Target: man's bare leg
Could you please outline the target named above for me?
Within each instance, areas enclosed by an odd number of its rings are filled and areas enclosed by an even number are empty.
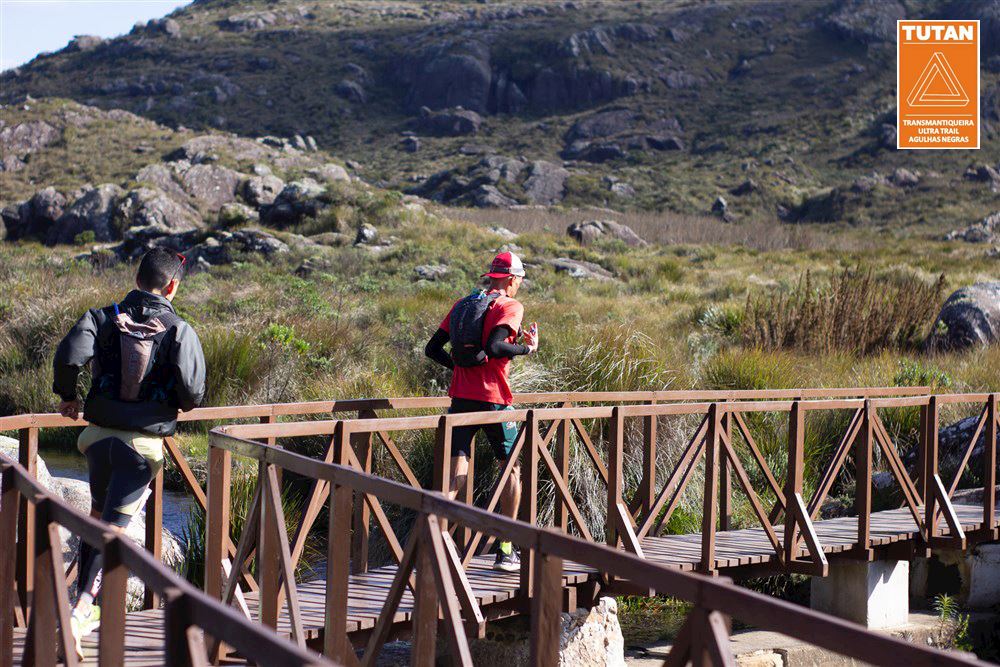
[[[466,486],[469,467],[469,459],[465,454],[451,457],[450,476],[449,474],[450,484],[447,496],[452,500],[456,498],[459,491]]]
[[[521,487],[520,464],[518,463],[513,466],[510,477],[508,479],[501,496],[501,513],[505,516],[516,519],[521,499]]]

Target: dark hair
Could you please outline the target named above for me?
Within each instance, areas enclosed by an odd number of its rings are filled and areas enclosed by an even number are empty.
[[[139,287],[144,291],[163,290],[172,279],[181,277],[182,260],[175,252],[162,248],[154,248],[146,253],[141,260],[137,273],[136,280]]]

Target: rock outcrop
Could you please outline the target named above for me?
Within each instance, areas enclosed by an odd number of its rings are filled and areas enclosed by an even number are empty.
[[[907,17],[903,6],[895,0],[841,0],[832,12],[823,20],[821,25],[836,36],[866,44],[889,41],[895,38],[896,21]]]
[[[56,224],[51,227],[44,241],[49,244],[73,243],[85,232],[93,232],[93,241],[104,242],[115,241],[119,236],[119,229],[114,225],[116,205],[123,192],[119,186],[112,184],[104,184],[85,190],[65,211]]]
[[[38,120],[0,128],[0,172],[7,171],[15,171],[23,168],[29,155],[59,140],[62,135],[61,131],[46,121]]]
[[[591,220],[571,224],[567,229],[567,234],[582,244],[586,245],[600,240],[615,239],[623,242],[630,247],[640,247],[648,245],[645,241],[628,226],[609,220]]]
[[[525,195],[531,203],[537,204],[550,205],[561,201],[565,193],[565,186],[569,173],[565,168],[550,162],[540,160],[532,163],[529,168],[529,175],[524,185]]]
[[[477,134],[483,121],[482,117],[479,113],[459,107],[440,111],[433,111],[427,107],[421,107],[420,116],[411,123],[412,127],[419,133],[431,136],[454,136],[473,135]]]
[[[1000,281],[979,283],[957,290],[947,300],[941,310],[934,327],[933,333],[927,343],[929,347],[942,350],[957,350],[997,343],[1000,339]]]

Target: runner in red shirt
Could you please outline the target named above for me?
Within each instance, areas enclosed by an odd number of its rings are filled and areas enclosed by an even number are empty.
[[[457,301],[425,348],[428,357],[453,370],[449,393],[453,403],[448,413],[512,410],[513,397],[509,383],[509,365],[512,357],[534,353],[538,346],[537,324],[533,322],[527,331],[522,332],[523,305],[514,298],[525,276],[522,261],[511,252],[497,254],[485,277],[489,279],[489,287]],[[519,428],[517,422],[504,422],[490,425],[459,427],[453,430],[450,493],[452,499],[466,483],[469,457],[474,437],[480,430],[484,432],[498,461],[505,464],[515,444]],[[521,495],[520,466],[516,463],[501,496],[501,512],[515,519]],[[500,542],[494,568],[507,571],[517,571],[520,566],[519,555],[510,542]],[[456,349],[456,342],[463,340],[455,335],[458,329],[473,331],[480,345],[471,344],[460,347],[474,348],[463,353]],[[443,347],[450,341],[452,345],[451,355]],[[521,335],[525,344],[516,343]]]

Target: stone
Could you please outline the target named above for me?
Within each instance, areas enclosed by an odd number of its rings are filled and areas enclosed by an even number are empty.
[[[179,179],[182,187],[195,201],[199,205],[208,211],[216,211],[224,204],[235,201],[239,187],[243,179],[243,175],[228,168],[212,164],[196,164],[182,172]]]
[[[628,226],[609,220],[591,220],[571,224],[567,229],[567,234],[582,244],[587,245],[597,240],[610,239],[620,240],[630,247],[642,247],[648,245],[645,241]]]
[[[431,136],[460,136],[477,134],[483,122],[482,116],[477,112],[461,108],[447,109],[439,111],[435,111],[423,106],[420,110],[420,117],[412,122],[411,126],[420,133]]]
[[[720,216],[724,216],[728,211],[728,203],[724,197],[720,195],[716,199],[713,203],[711,210],[715,214]]]
[[[259,214],[257,210],[245,204],[237,202],[231,202],[222,206],[219,211],[218,219],[220,226],[227,227],[240,226],[259,222]]]
[[[400,143],[401,148],[406,152],[414,153],[420,150],[421,146],[421,140],[417,137],[409,136],[403,138]]]
[[[344,167],[334,163],[326,163],[319,167],[308,170],[307,173],[318,181],[323,183],[342,182],[348,182],[352,179]]]
[[[833,11],[820,22],[821,27],[842,39],[856,41],[866,45],[895,39],[896,21],[906,18],[906,11],[902,4],[894,0],[841,0],[835,7]]]
[[[495,186],[485,184],[480,186],[472,192],[472,202],[475,206],[483,208],[503,208],[513,206],[518,204],[517,200],[507,196],[500,192]]]
[[[42,486],[56,493],[61,497],[63,496],[59,491],[59,486],[54,480],[48,469],[46,462],[42,456],[38,455],[36,461],[36,479]],[[19,460],[19,449],[20,445],[18,439],[7,436],[0,435],[0,452],[16,461]]]
[[[223,30],[235,32],[244,32],[260,30],[276,23],[278,17],[272,12],[264,11],[266,12],[249,12],[232,15],[219,22],[219,27]]]
[[[627,109],[617,109],[599,112],[586,117],[575,122],[566,133],[565,140],[569,143],[582,139],[604,138],[620,134],[632,129],[635,119],[635,113]]]
[[[163,34],[172,39],[177,39],[181,37],[182,33],[180,25],[176,20],[169,18],[163,18],[161,19],[154,19],[149,21],[146,26],[147,32]]]
[[[404,64],[405,69],[414,69],[405,105],[414,111],[426,106],[431,109],[441,109],[459,107],[481,113],[488,112],[488,102],[493,80],[489,47],[479,41],[472,40],[444,49],[433,49],[415,63]]]
[[[79,235],[84,232],[93,232],[95,241],[104,242],[115,240],[121,236],[114,224],[115,204],[123,192],[121,188],[113,184],[103,184],[94,188],[86,189],[65,211],[46,236],[45,242],[50,245],[62,243],[74,243]]]
[[[860,624],[870,629],[890,628],[907,623],[909,611],[909,561],[876,561],[872,562],[836,560],[829,563],[829,573],[827,577],[812,577],[810,603],[812,609],[837,616]]]
[[[904,168],[900,167],[895,169],[891,177],[892,183],[898,187],[913,187],[919,184],[920,180],[918,176],[911,171]]]
[[[84,52],[92,50],[96,48],[105,42],[103,38],[93,35],[76,35],[69,43],[66,50],[73,52]]]
[[[201,243],[191,248],[187,252],[189,271],[195,273],[207,267],[231,263],[243,255],[254,255],[269,259],[289,252],[289,246],[269,233],[260,230],[248,229],[231,232],[221,232],[209,237]]]
[[[285,185],[281,179],[271,174],[255,175],[249,177],[242,182],[239,188],[240,195],[247,204],[257,207],[272,204]]]
[[[505,240],[510,241],[516,240],[518,238],[518,234],[502,226],[489,226],[488,231],[500,237]]]
[[[188,195],[174,177],[174,171],[166,165],[158,163],[154,163],[146,166],[139,170],[135,176],[135,180],[140,183],[144,183],[155,186],[170,196],[181,199],[186,199]]]
[[[591,142],[580,140],[573,143],[560,154],[567,159],[583,160],[594,163],[601,163],[612,160],[624,159],[626,152],[618,143],[604,142]]]
[[[557,258],[551,259],[546,262],[555,269],[557,273],[564,273],[575,279],[585,279],[603,281],[613,280],[615,276],[599,265],[591,262],[566,258]]]
[[[529,201],[534,204],[549,205],[557,203],[562,200],[565,193],[565,184],[570,173],[564,168],[550,162],[538,160],[532,163],[529,168],[529,175],[524,185],[525,193]]]
[[[624,198],[633,198],[636,196],[636,192],[634,188],[631,184],[623,182],[617,182],[611,184],[609,188],[612,194]]]
[[[367,223],[364,223],[359,226],[355,239],[355,245],[370,245],[375,243],[378,238],[378,233],[375,227]]]
[[[362,85],[356,81],[344,79],[337,83],[334,89],[335,94],[342,98],[354,103],[363,104],[367,102],[367,95]]]
[[[51,186],[37,192],[27,201],[18,206],[16,218],[12,216],[7,230],[9,238],[13,239],[24,238],[32,238],[45,241],[54,225],[62,215],[67,204],[67,198]]]
[[[615,667],[624,667],[624,642],[617,614],[617,604],[614,598],[603,596],[591,610],[580,609],[570,614],[563,614],[561,619],[560,656],[559,664],[576,667],[598,666]]]
[[[736,196],[744,196],[755,192],[759,190],[759,187],[753,179],[747,179],[743,182],[729,191]]]
[[[684,142],[678,137],[674,136],[650,135],[645,138],[647,145],[652,148],[659,151],[684,150]]]
[[[444,265],[438,264],[436,265],[422,265],[415,267],[414,271],[420,279],[431,281],[436,281],[444,277],[449,272],[449,268]]]
[[[927,347],[939,350],[958,350],[978,346],[990,345],[1000,341],[1000,281],[978,283],[959,289],[948,298],[938,316],[932,335],[928,338]]]
[[[271,204],[260,207],[260,217],[262,224],[274,227],[280,227],[296,224],[307,218],[315,218],[321,209],[326,208],[326,204],[318,199],[325,191],[324,187],[312,179],[307,178],[292,182],[286,185]]]
[[[120,229],[126,229],[135,226],[143,227],[151,225],[158,225],[172,231],[188,231],[202,227],[201,217],[195,209],[183,202],[175,200],[162,191],[150,188],[141,187],[128,193],[117,201],[116,214],[117,223]]]
[[[0,171],[13,171],[23,168],[27,156],[53,143],[61,138],[62,132],[52,125],[44,121],[39,120],[21,123],[0,129],[0,153],[3,157],[0,167]]]
[[[989,184],[991,191],[996,192],[1000,192],[1000,170],[989,165],[981,164],[970,166],[964,173],[964,177],[968,180],[985,183]]]

